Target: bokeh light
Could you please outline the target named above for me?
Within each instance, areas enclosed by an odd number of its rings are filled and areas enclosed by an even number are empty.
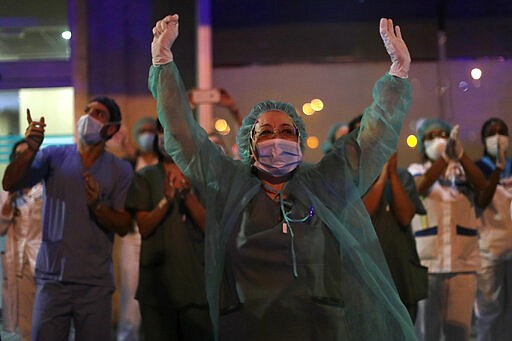
[[[459,90],[461,90],[463,92],[468,92],[469,90],[469,84],[465,81],[460,81],[458,85]]]
[[[309,136],[307,139],[306,143],[309,148],[314,149],[318,148],[319,144],[319,139],[315,136]]]
[[[315,113],[315,110],[312,108],[310,103],[304,103],[302,107],[302,110],[305,115],[311,115]]]
[[[482,74],[482,70],[478,68],[473,68],[471,71],[471,77],[475,80],[479,80],[481,78]]]
[[[61,33],[61,37],[66,40],[69,40],[70,39],[72,35],[70,31],[65,31]]]
[[[324,106],[323,102],[319,99],[313,99],[310,103],[311,108],[315,111],[320,111],[322,110]]]
[[[224,136],[229,134],[231,130],[230,126],[228,125],[225,130],[221,131],[219,131],[219,134],[224,135]]]
[[[220,133],[224,132],[227,128],[228,130],[228,124],[226,120],[222,119],[217,119],[215,122],[215,129]]]
[[[416,136],[411,134],[411,135],[408,136],[406,141],[407,145],[411,148],[415,148],[417,145],[418,141]]]

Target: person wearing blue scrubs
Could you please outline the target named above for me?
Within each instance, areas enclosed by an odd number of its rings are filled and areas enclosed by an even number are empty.
[[[373,90],[373,103],[365,110],[359,133],[342,137],[318,164],[302,163],[302,154],[307,136],[303,122],[291,104],[269,100],[257,104],[243,121],[237,135],[237,146],[241,160],[235,160],[223,154],[193,118],[186,91],[173,58],[171,47],[178,34],[178,15],[172,15],[160,20],[153,29],[152,55],[153,61],[149,76],[149,87],[157,102],[158,116],[164,128],[165,149],[205,201],[206,215],[205,265],[206,290],[214,332],[217,339],[232,340],[414,340],[415,336],[411,320],[398,295],[370,219],[361,199],[395,149],[402,122],[410,105],[411,89],[407,78],[411,58],[398,28],[390,19],[380,19],[380,33],[392,61],[390,71],[377,81]]]
[[[44,185],[43,232],[42,242],[37,258],[35,274],[37,289],[33,313],[32,339],[40,341],[67,340],[72,320],[77,340],[110,340],[112,324],[112,293],[114,289],[113,271],[111,254],[114,234],[125,235],[131,227],[131,216],[124,210],[125,200],[133,173],[129,163],[105,152],[105,142],[116,133],[120,125],[121,113],[115,101],[107,97],[96,97],[87,104],[85,112],[76,125],[80,141],[76,145],[50,146],[40,150],[45,128],[44,116],[38,121],[33,121],[27,109],[28,126],[25,135],[29,148],[7,167],[3,180],[4,190],[11,191],[32,186],[43,179]]]

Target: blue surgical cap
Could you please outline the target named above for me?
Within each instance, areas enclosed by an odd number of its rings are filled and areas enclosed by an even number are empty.
[[[109,122],[115,122],[120,124],[122,118],[121,117],[121,112],[119,107],[115,101],[115,100],[109,97],[105,96],[98,96],[89,101],[88,103],[94,102],[98,102],[105,106],[108,109],[110,117]]]
[[[424,151],[424,138],[427,133],[433,130],[438,129],[445,131],[449,133],[452,128],[448,123],[444,121],[439,119],[430,118],[424,120],[420,125],[417,130],[418,144],[418,148],[421,153],[425,152]]]
[[[329,152],[333,147],[333,145],[336,139],[336,133],[340,127],[347,127],[347,132],[348,130],[348,125],[344,123],[340,122],[339,122],[332,125],[329,130],[325,141],[323,142],[321,146],[321,150],[325,153]]]
[[[262,113],[270,111],[281,111],[288,115],[292,120],[300,135],[299,141],[302,152],[304,151],[307,134],[305,130],[305,126],[303,120],[298,115],[293,105],[287,103],[270,100],[266,100],[255,105],[247,116],[243,119],[241,128],[237,132],[236,142],[240,159],[243,163],[251,164],[250,148],[251,140],[251,132],[258,118]]]

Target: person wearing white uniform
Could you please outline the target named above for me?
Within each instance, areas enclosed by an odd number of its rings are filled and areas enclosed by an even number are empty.
[[[482,266],[477,275],[477,299],[475,305],[477,340],[482,341],[505,340],[510,338],[512,334],[512,223],[510,211],[512,200],[512,160],[505,157],[509,142],[509,132],[506,123],[498,118],[492,118],[483,123],[481,135],[484,146],[484,156],[475,163],[488,178],[490,185],[476,197],[476,203],[484,209],[480,217],[479,242],[482,262]]]
[[[0,235],[7,234],[7,241],[6,250],[2,253],[3,285],[2,308],[3,326],[5,331],[14,333],[18,325],[20,336],[23,341],[31,340],[32,326],[32,312],[36,290],[36,285],[34,276],[36,257],[41,244],[42,232],[42,208],[43,186],[39,183],[34,186],[20,191],[12,192],[0,191]],[[14,146],[10,157],[11,161],[18,155],[25,151],[29,147],[24,140],[19,140]]]
[[[480,171],[464,152],[462,145],[458,138],[458,125],[452,129],[447,123],[437,119],[426,119],[418,129],[418,137],[425,162],[421,164],[411,164],[408,171],[415,177],[417,188],[427,213],[426,215],[416,215],[412,222],[413,230],[421,263],[429,268],[429,290],[427,299],[420,301],[416,325],[419,340],[445,340],[449,341],[462,340],[469,340],[472,308],[476,292],[476,272],[480,266],[480,260],[477,235],[477,223],[473,197],[475,192],[487,187],[487,181]]]

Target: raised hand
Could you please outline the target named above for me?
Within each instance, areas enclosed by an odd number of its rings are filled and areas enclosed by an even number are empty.
[[[241,126],[242,121],[243,117],[240,116],[240,113],[235,102],[227,90],[220,88],[220,100],[218,104],[219,106],[227,108],[233,116],[237,121],[237,123]]]
[[[44,139],[45,126],[46,126],[45,122],[44,117],[40,117],[40,121],[33,121],[29,109],[27,109],[27,118],[28,126],[25,132],[25,138],[27,142],[29,149],[36,151],[38,150]]]
[[[411,60],[408,49],[402,38],[400,27],[398,26],[393,27],[393,22],[391,19],[383,18],[380,21],[380,34],[392,62],[390,69],[389,74],[395,76],[402,78],[407,78]]]
[[[179,17],[177,13],[173,15],[169,15],[157,22],[152,31],[154,37],[151,45],[152,59],[152,63],[156,66],[166,64],[172,61],[173,59],[171,48],[179,33]]]

